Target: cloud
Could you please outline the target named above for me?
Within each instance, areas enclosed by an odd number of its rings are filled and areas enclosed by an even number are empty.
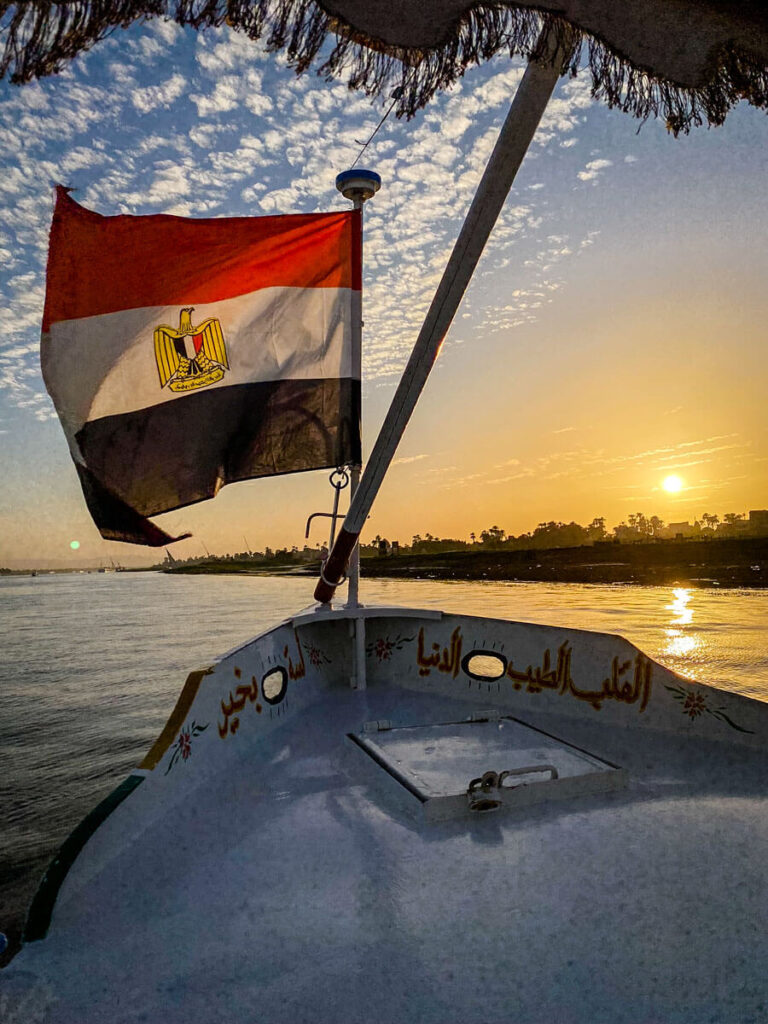
[[[335,171],[352,162],[382,116],[384,104],[312,75],[297,80],[284,57],[266,54],[265,48],[225,28],[199,34],[158,18],[109,39],[58,76],[18,91],[0,85],[0,154],[5,172],[0,177],[0,282],[13,350],[24,349],[4,386],[26,402],[37,392],[32,409],[51,408],[41,389],[35,353],[41,310],[53,180],[80,186],[75,198],[102,213],[171,213],[200,216],[300,212],[347,208],[334,186]],[[370,387],[398,375],[407,359],[523,70],[520,64],[500,58],[473,72],[409,123],[389,118],[366,153],[383,177],[383,188],[365,210],[365,377]],[[560,288],[559,267],[591,241],[548,233],[547,178],[543,164],[524,194],[513,193],[502,212],[460,313],[468,329],[510,330],[534,321]],[[578,80],[560,84],[534,140],[531,159],[550,145],[570,149],[590,101],[588,86]],[[499,302],[498,276],[513,260],[518,270],[515,287]],[[454,329],[442,357],[463,340]],[[109,87],[97,84],[109,75]]]
[[[593,181],[599,176],[600,172],[609,167],[613,166],[613,161],[601,158],[590,161],[586,164],[586,168],[578,173],[578,178],[583,181]]]
[[[418,454],[420,455],[402,457],[394,460],[393,459],[392,466],[410,464],[431,457],[427,454]]]
[[[157,18],[148,22],[148,32],[153,34],[161,40],[166,50],[171,46],[179,41],[184,33],[182,27],[173,21],[163,18]]]
[[[257,116],[263,116],[273,109],[273,100],[262,88],[262,73],[260,69],[250,67],[244,73],[222,75],[218,68],[212,92],[198,91],[192,94],[190,98],[197,108],[198,116],[204,118],[234,110],[242,106]],[[198,81],[199,86],[204,84]]]
[[[187,84],[183,75],[177,73],[161,84],[135,89],[131,95],[131,100],[135,108],[143,113],[147,113],[158,108],[168,108],[184,93]]]
[[[160,57],[165,53],[167,44],[159,38],[148,35],[144,35],[140,39],[131,42],[132,53],[136,56],[143,62],[150,62]]]
[[[234,71],[253,68],[254,63],[265,60],[265,50],[256,44],[243,33],[220,31],[200,35],[197,39],[196,59],[201,68],[215,76],[221,74],[222,70]]]
[[[591,478],[609,477],[618,473],[635,472],[640,469],[657,474],[690,466],[716,463],[721,452],[728,452],[728,467],[740,459],[753,463],[761,460],[751,453],[751,442],[738,440],[739,434],[714,436],[624,455],[610,455],[603,449],[591,449],[583,447],[551,452],[528,461],[512,459],[482,472],[444,482],[446,487],[464,485],[481,481],[483,486],[499,485],[526,478],[536,478],[548,481],[572,477],[583,478],[586,473]],[[612,486],[623,488],[647,487],[647,484],[630,484],[626,482],[604,485],[609,491]],[[507,466],[516,467],[516,473],[500,476],[497,471]],[[732,439],[733,443],[713,446],[712,442]],[[569,428],[550,432],[554,434],[567,432]],[[644,500],[636,495],[632,500]],[[693,486],[687,486],[685,491],[690,491]]]
[[[109,156],[105,151],[83,146],[71,148],[58,165],[62,174],[67,177],[78,171],[94,168],[109,161]]]
[[[225,113],[234,109],[238,106],[240,90],[238,78],[232,75],[221,78],[216,84],[212,93],[208,94],[199,92],[190,94],[190,98],[197,108],[199,118],[205,118],[216,114]]]

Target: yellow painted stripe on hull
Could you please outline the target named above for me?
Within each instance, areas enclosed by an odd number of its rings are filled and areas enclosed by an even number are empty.
[[[203,678],[213,672],[213,665],[203,669],[194,671],[188,676],[175,706],[163,730],[139,766],[139,768],[150,770],[154,769],[180,730],[196,696]]]

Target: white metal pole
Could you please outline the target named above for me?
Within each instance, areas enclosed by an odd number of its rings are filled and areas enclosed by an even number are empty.
[[[353,349],[357,354],[358,361],[357,366],[362,384],[362,286],[360,291],[353,290],[352,324]],[[348,575],[349,582],[346,607],[355,608],[359,606],[360,551],[358,542],[355,546],[350,557]],[[360,211],[360,263],[363,268],[363,209],[364,199],[358,192],[353,199],[354,209]],[[350,506],[356,494],[360,481],[362,465],[355,465],[350,467]],[[362,385],[361,387],[361,404],[362,402]]]
[[[353,675],[350,683],[353,689],[362,690],[367,689],[365,619],[360,615],[354,621]],[[352,326],[354,347],[359,354],[358,368],[360,372],[361,388],[361,421],[362,414],[362,288],[358,291],[353,289]],[[349,582],[346,609],[359,609],[360,547],[359,542],[354,548],[350,557],[348,575]],[[360,483],[362,466],[358,464],[350,467],[350,506]],[[355,209],[360,211],[360,258],[361,270],[363,266],[363,199],[358,193],[353,200]]]
[[[560,75],[562,61],[559,49],[551,63],[529,62],[514,99],[416,343],[345,519],[315,590],[315,599],[325,603],[331,600],[405,429],[458,307]]]
[[[359,212],[358,239],[359,250],[357,255],[362,274],[363,257],[363,204],[380,189],[381,179],[375,172],[351,169],[337,176],[336,187],[345,197],[353,202],[354,209]],[[352,671],[351,686],[359,691],[366,688],[365,620],[362,615],[358,615],[349,621],[353,640]],[[353,366],[361,380],[362,372],[362,280],[360,289],[352,288],[351,331]],[[349,587],[346,608],[354,610],[359,608],[359,546],[355,545],[348,553],[349,569]],[[359,485],[362,467],[358,464],[350,467],[350,504]]]

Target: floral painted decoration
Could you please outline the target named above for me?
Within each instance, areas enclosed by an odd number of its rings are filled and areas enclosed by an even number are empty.
[[[199,725],[193,720],[191,724],[182,729],[176,742],[172,748],[172,755],[165,773],[167,775],[180,758],[184,761],[188,760],[191,755],[192,749],[192,739],[207,729],[209,722],[205,725]]]
[[[726,714],[723,707],[711,707],[706,696],[689,689],[677,686],[664,685],[676,700],[682,702],[682,710],[692,721],[705,713],[723,721],[735,730],[745,733],[753,734],[753,731],[738,725]]]
[[[412,642],[416,637],[404,637],[399,635],[394,638],[387,637],[385,638],[381,637],[366,646],[366,652],[367,656],[371,657],[375,655],[379,662],[391,660],[390,659],[394,650],[399,650],[407,643]]]

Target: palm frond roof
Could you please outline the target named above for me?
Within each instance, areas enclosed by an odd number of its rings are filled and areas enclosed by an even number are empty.
[[[439,90],[451,85],[467,68],[500,53],[540,60],[546,59],[541,39],[567,44],[563,73],[589,73],[594,96],[639,118],[662,115],[672,132],[687,132],[693,124],[721,125],[730,109],[742,98],[759,108],[768,108],[768,4],[763,0],[641,0],[631,3],[608,0],[561,0],[474,2],[467,0],[115,0],[75,0],[67,3],[41,2],[6,3],[0,0],[0,74],[19,84],[60,71],[71,60],[119,28],[151,18],[166,18],[198,30],[227,24],[255,40],[263,38],[270,50],[283,50],[299,74],[314,66],[326,77],[346,76],[351,86],[371,94],[397,94],[397,115],[410,117]]]

